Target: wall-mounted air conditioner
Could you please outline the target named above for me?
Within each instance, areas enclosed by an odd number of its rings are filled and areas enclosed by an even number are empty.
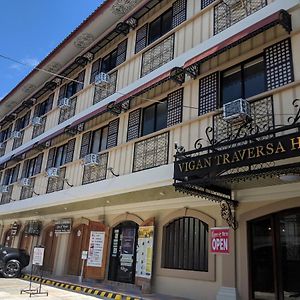
[[[223,105],[223,116],[224,120],[230,123],[234,123],[243,122],[247,121],[251,119],[251,110],[250,105],[248,101],[242,98],[238,99],[230,102]]]
[[[64,97],[66,98],[61,98],[58,103],[58,107],[61,109],[66,109],[70,107],[71,103],[70,98],[68,98]]]
[[[1,186],[0,187],[0,193],[5,194],[3,193],[8,193],[9,191],[9,186],[7,185],[3,185]]]
[[[98,166],[100,162],[99,160],[99,156],[98,154],[94,154],[92,153],[87,155],[83,158],[83,162],[85,166]]]
[[[60,175],[60,169],[55,167],[50,167],[52,168],[47,169],[47,177],[52,178],[58,178]]]
[[[95,85],[100,86],[98,87],[103,87],[108,85],[109,83],[110,85],[110,77],[107,73],[101,72],[95,76]]]
[[[19,182],[20,186],[25,187],[31,187],[31,179],[29,178],[21,178]]]
[[[11,134],[11,138],[16,139],[20,139],[21,137],[21,132],[19,131],[13,131]]]
[[[38,126],[42,125],[42,118],[40,117],[34,117],[32,120],[32,125],[34,126]]]

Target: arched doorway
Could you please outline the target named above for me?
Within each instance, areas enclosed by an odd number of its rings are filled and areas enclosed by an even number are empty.
[[[3,242],[3,245],[6,247],[12,247],[13,238],[11,234],[11,229],[9,229],[5,232]]]
[[[53,272],[54,263],[58,238],[54,230],[54,226],[49,226],[51,227],[46,228],[44,233],[43,240],[43,244],[45,248],[44,259],[43,269],[48,272]]]
[[[81,253],[83,250],[87,250],[86,247],[87,240],[88,234],[88,226],[85,224],[80,224],[80,225],[74,228],[73,229],[70,236],[70,248],[69,255],[68,274],[70,275],[74,275],[78,276],[80,275],[82,259],[81,261]]]
[[[119,224],[113,228],[112,233],[112,239],[110,255],[110,261],[108,278],[109,280],[127,283],[134,283],[135,277],[136,253],[137,246],[138,232],[139,225],[132,221],[126,221]]]
[[[33,236],[26,233],[26,230],[23,230],[23,231],[20,238],[19,247],[21,249],[23,249],[27,251],[27,253],[31,254],[31,249],[33,240]]]
[[[300,208],[283,211],[269,215],[248,222],[250,243],[249,248],[250,274],[250,299],[300,299],[300,241]]]

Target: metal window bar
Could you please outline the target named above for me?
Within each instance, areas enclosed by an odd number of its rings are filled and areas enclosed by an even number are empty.
[[[94,95],[93,104],[95,104],[101,101],[115,93],[116,89],[117,79],[117,71],[113,72],[114,73],[109,74],[110,78],[110,84],[109,84],[105,87],[100,87],[96,85],[95,86]]]
[[[223,2],[221,2],[214,7],[214,34],[217,34],[250,15],[261,9],[267,5],[267,0],[243,0],[241,1],[237,1],[235,5],[229,6]]]
[[[139,142],[135,143],[134,151],[133,166],[133,172],[135,172],[155,167],[163,165],[168,164],[169,140],[169,131],[161,134],[147,139]]]
[[[69,107],[65,109],[61,109],[60,112],[58,124],[60,124],[67,120],[75,115],[77,101],[77,97],[75,97],[70,100],[70,107]]]
[[[64,168],[60,168],[60,177],[56,178],[48,178],[48,181],[46,193],[51,193],[56,191],[63,190],[64,186],[65,176],[66,170],[65,166]]]
[[[150,49],[143,53],[142,60],[141,77],[142,77],[146,75],[170,61],[174,58],[174,34],[171,35]]]
[[[108,152],[99,155],[99,165],[97,166],[84,166],[84,170],[83,174],[82,183],[83,185],[103,180],[107,179],[106,178],[107,169],[108,157]]]
[[[33,139],[38,136],[42,134],[43,132],[44,134],[46,122],[47,117],[45,116],[46,117],[42,117],[41,121],[41,125],[37,126],[34,126],[33,128],[32,139]]]

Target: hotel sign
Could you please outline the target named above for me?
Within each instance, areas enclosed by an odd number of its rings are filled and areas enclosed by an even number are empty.
[[[298,131],[297,133],[287,135],[260,141],[249,143],[248,144],[217,151],[215,149],[211,148],[213,152],[197,156],[193,156],[175,161],[174,172],[174,180],[185,180],[185,177],[193,176],[202,177],[216,177],[221,172],[234,168],[258,164],[300,156],[300,135]]]

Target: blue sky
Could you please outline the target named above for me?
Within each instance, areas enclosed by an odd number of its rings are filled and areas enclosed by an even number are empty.
[[[0,50],[0,54],[11,57],[30,65],[34,65],[39,62],[50,52],[73,30],[104,1],[100,0],[3,0],[0,3],[0,31],[1,35]],[[0,57],[0,100],[14,88],[32,69],[27,67],[5,60]]]

